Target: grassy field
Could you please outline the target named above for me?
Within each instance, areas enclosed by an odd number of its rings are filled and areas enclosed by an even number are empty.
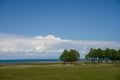
[[[30,64],[32,65],[28,64],[18,64],[20,65],[16,64],[18,65],[0,65],[0,80],[120,80],[120,65],[111,65],[113,64],[105,65],[107,64],[101,65],[103,64],[99,65],[80,65],[82,66],[73,65],[67,64],[69,65],[55,64],[50,65]]]

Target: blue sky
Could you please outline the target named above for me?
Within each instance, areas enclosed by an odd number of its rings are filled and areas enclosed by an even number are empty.
[[[79,40],[105,40],[116,41],[120,41],[120,36],[119,38],[120,30],[120,1],[118,0],[0,0],[0,32],[5,33],[15,34],[22,35],[33,36],[42,35],[46,35],[50,34],[64,38]]]
[[[120,1],[118,0],[0,0],[0,59],[7,59],[24,58],[57,58],[64,49],[76,48],[77,50],[81,52],[82,56],[83,59],[85,55],[86,54],[87,54],[90,48],[100,48],[104,49],[108,47],[109,48],[120,49],[120,36],[119,38],[120,30]]]

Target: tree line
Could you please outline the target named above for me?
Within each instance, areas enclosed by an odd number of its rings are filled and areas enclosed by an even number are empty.
[[[85,57],[85,58],[93,63],[103,63],[103,62],[107,63],[111,62],[112,63],[120,63],[120,50],[118,50],[107,48],[104,50],[103,50],[99,48],[95,49],[96,48],[91,48],[89,52]]]
[[[86,59],[86,61],[94,64],[97,63],[99,64],[104,62],[105,63],[120,63],[120,49],[118,50],[107,48],[103,50],[104,49],[99,48],[95,49],[96,48],[91,48],[89,52],[88,51],[88,55],[87,53],[85,57]],[[74,49],[70,49],[70,50],[65,49],[60,56],[59,59],[65,63],[69,63],[68,62],[72,63],[78,61],[80,59],[80,55],[78,51]]]

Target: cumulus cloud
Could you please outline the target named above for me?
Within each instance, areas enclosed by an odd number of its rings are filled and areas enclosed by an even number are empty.
[[[35,37],[35,39],[46,40],[51,40],[58,41],[62,41],[62,39],[58,37],[56,37],[52,35],[50,35],[43,37],[44,36],[39,36]]]
[[[59,38],[57,38],[51,35],[45,36],[46,37],[40,36],[28,38],[26,37],[27,38],[23,37],[17,37],[13,35],[11,36],[10,34],[10,36],[5,34],[4,37],[2,34],[2,36],[0,34],[0,38],[1,37],[3,38],[0,40],[0,52],[42,52],[51,46],[51,45],[59,43],[61,41],[63,41]]]
[[[89,49],[92,48],[103,48],[101,49],[109,48],[120,49],[120,44],[119,42],[111,41],[87,41],[75,40],[63,39],[59,37],[55,37],[54,35],[41,36],[31,37],[22,36],[6,34],[0,33],[0,59],[11,59],[16,58],[14,59],[21,58],[58,58],[61,53],[64,49],[69,49],[74,48],[78,50],[81,54],[81,57],[84,58],[85,54],[88,53]]]

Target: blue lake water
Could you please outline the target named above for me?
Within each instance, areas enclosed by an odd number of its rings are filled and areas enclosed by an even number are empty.
[[[15,59],[13,60],[0,60],[0,64],[7,64],[20,63],[28,63],[41,62],[62,62],[58,59]],[[86,59],[80,59],[80,61],[84,61]]]
[[[60,62],[60,60],[58,59],[18,59],[14,60],[0,60],[0,64],[6,64],[19,63],[23,63],[36,62]]]

